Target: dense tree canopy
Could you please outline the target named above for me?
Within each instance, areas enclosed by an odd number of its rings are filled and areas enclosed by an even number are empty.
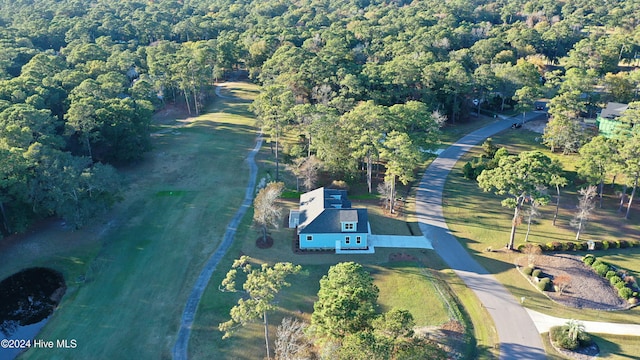
[[[593,116],[603,100],[637,101],[640,72],[619,65],[638,65],[635,55],[640,48],[640,31],[635,20],[640,10],[640,0],[608,2],[568,0],[563,2],[508,0],[447,1],[325,0],[232,1],[228,0],[154,1],[132,0],[0,0],[0,111],[2,118],[0,149],[12,160],[0,173],[22,174],[1,179],[0,196],[3,202],[3,234],[34,217],[29,196],[16,195],[32,181],[36,168],[23,155],[33,144],[92,161],[85,168],[92,169],[97,163],[117,165],[138,160],[149,147],[149,124],[152,111],[172,101],[187,108],[192,115],[202,111],[215,81],[238,69],[247,70],[251,78],[268,87],[276,87],[291,95],[279,112],[273,136],[279,132],[280,122],[294,105],[311,105],[302,122],[299,117],[287,118],[285,126],[297,125],[306,138],[307,157],[315,154],[329,172],[352,176],[361,169],[369,172],[375,161],[385,163],[379,138],[395,131],[406,134],[417,147],[430,147],[438,138],[431,135],[428,145],[418,139],[426,129],[404,111],[395,111],[393,106],[404,105],[422,113],[437,111],[451,122],[467,121],[471,112],[498,111],[506,107],[527,110],[544,81],[546,96],[552,97],[554,125],[545,142],[573,153],[586,141],[576,125],[584,115]],[[375,135],[362,130],[354,140],[354,132],[373,123]]]

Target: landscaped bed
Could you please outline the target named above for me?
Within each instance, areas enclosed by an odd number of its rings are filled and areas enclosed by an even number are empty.
[[[624,300],[619,297],[616,290],[609,282],[606,278],[600,276],[588,266],[583,263],[580,256],[569,254],[557,254],[555,255],[538,255],[535,261],[535,268],[541,270],[543,277],[548,277],[552,279],[564,276],[568,279],[568,284],[562,292],[558,291],[545,291],[545,294],[554,301],[563,305],[576,308],[585,308],[601,310],[619,310],[628,308],[630,305]],[[523,256],[519,265],[523,267],[527,266],[527,258]]]

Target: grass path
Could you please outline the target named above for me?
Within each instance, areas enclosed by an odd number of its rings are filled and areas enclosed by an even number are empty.
[[[76,261],[84,263],[84,281],[77,283],[75,278],[67,278],[69,288],[59,307],[38,337],[45,340],[76,339],[76,349],[32,349],[20,357],[26,359],[51,359],[55,358],[110,359],[134,357],[141,359],[168,359],[180,325],[180,316],[195,281],[210,254],[217,248],[230,221],[244,196],[248,169],[243,160],[254,144],[255,136],[254,122],[248,109],[249,100],[257,93],[257,88],[251,84],[235,83],[228,86],[238,100],[216,100],[205,115],[159,125],[154,136],[154,151],[148,154],[143,162],[125,171],[126,182],[125,199],[105,221],[109,226],[98,234],[86,232],[99,240]],[[67,275],[80,272],[68,265],[44,262],[39,265],[56,267]],[[79,235],[61,231],[59,237]]]
[[[260,136],[258,138],[255,146],[250,153],[247,159],[250,169],[249,179],[242,204],[227,227],[222,242],[209,259],[198,277],[187,302],[181,319],[181,323],[177,341],[173,348],[173,359],[187,359],[187,351],[190,335],[191,328],[199,302],[208,284],[210,279],[218,264],[231,246],[235,236],[237,228],[253,201],[258,169],[255,160],[255,156],[261,147],[264,139]],[[221,86],[216,86],[216,95],[223,99],[232,99],[232,97],[225,96],[221,96]]]

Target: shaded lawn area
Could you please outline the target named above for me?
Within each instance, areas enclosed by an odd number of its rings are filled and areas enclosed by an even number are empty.
[[[475,181],[466,180],[462,176],[462,166],[482,151],[479,146],[459,161],[448,177],[444,195],[443,208],[445,217],[450,230],[477,260],[503,283],[517,299],[526,297],[525,306],[554,316],[586,320],[636,323],[640,315],[640,307],[627,311],[607,312],[567,308],[553,303],[530,285],[513,266],[515,259],[523,254],[502,251],[508,241],[513,210],[501,206],[500,202],[504,197],[482,192]],[[576,231],[569,226],[577,201],[577,188],[583,185],[574,183],[561,191],[561,207],[556,227],[551,224],[554,209],[555,189],[551,190],[552,200],[550,204],[542,208],[542,217],[533,224],[529,241],[535,243],[546,243],[552,241],[574,241]],[[640,208],[637,203],[632,210],[632,218],[626,222],[617,211],[617,199],[609,192],[602,209],[596,209],[596,216],[589,222],[581,240],[640,239],[640,230],[637,225],[640,218]],[[511,153],[529,150],[540,150],[566,164],[565,169],[574,170],[576,157],[552,154],[535,139],[541,135],[522,129],[509,129],[493,137],[495,145],[505,145]],[[597,256],[616,265],[632,271],[637,275],[640,271],[640,247],[631,249],[615,249],[593,252]],[[526,223],[517,228],[515,246],[524,242]],[[567,175],[575,177],[570,171]]]
[[[243,161],[255,140],[254,121],[244,101],[238,105],[217,99],[211,106],[208,113],[198,117],[157,126],[157,130],[170,129],[171,131],[158,131],[153,137],[154,150],[140,163],[123,170],[126,179],[125,200],[114,209],[107,220],[111,224],[100,236],[100,245],[96,258],[84,257],[86,281],[76,284],[69,278],[70,288],[49,322],[38,337],[44,339],[77,339],[76,349],[31,349],[21,359],[81,358],[123,358],[133,354],[142,359],[170,358],[170,350],[174,343],[181,314],[192,286],[204,263],[220,242],[226,226],[242,199],[249,170]],[[251,92],[256,87],[250,84],[236,83],[230,85]],[[62,268],[64,274],[75,272]]]
[[[264,354],[264,328],[259,320],[240,329],[230,338],[223,340],[222,333],[217,330],[217,324],[229,320],[229,310],[237,302],[238,294],[219,292],[218,287],[231,263],[225,259],[214,276],[206,291],[199,308],[192,331],[192,336],[189,347],[189,357],[193,359],[210,358],[214,354],[217,359],[255,359],[257,354]],[[395,308],[408,309],[415,318],[417,326],[437,326],[448,320],[448,314],[441,300],[434,291],[434,284],[421,272],[421,268],[415,264],[397,264],[393,263],[367,264],[366,259],[360,259],[360,263],[365,263],[365,268],[373,274],[375,284],[380,288],[378,303],[380,313]],[[276,329],[284,317],[293,317],[310,323],[314,303],[317,299],[320,279],[327,273],[331,265],[349,259],[335,258],[331,264],[302,265],[306,274],[290,277],[291,287],[283,289],[277,298],[278,311],[269,314],[270,341],[272,348],[276,337]],[[437,257],[434,253],[426,257]]]

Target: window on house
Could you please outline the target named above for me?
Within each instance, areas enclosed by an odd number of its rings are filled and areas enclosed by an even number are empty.
[[[348,244],[350,243],[350,238],[351,237],[347,236],[345,238],[345,243]]]
[[[357,244],[361,244],[361,237],[359,236],[356,237],[356,242]]]
[[[311,235],[307,235],[306,240],[311,241],[313,240],[313,236]]]
[[[353,230],[354,228],[354,224],[352,223],[345,223],[344,228],[346,230]]]

